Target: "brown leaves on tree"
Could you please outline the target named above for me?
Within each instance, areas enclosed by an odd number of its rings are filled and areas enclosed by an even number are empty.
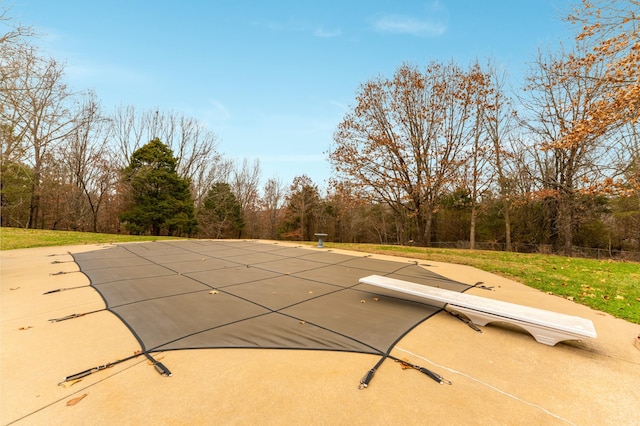
[[[357,104],[343,119],[334,136],[334,143],[329,157],[340,178],[350,183],[349,189],[377,203],[388,205],[392,210],[415,221],[419,237],[425,244],[430,242],[432,216],[443,193],[460,184],[460,167],[466,162],[472,149],[470,141],[474,140],[473,133],[479,130],[480,111],[487,106],[486,98],[490,88],[490,78],[477,65],[465,70],[455,64],[430,63],[423,72],[410,64],[399,67],[391,79],[380,77],[362,84],[356,99]]]
[[[566,20],[578,26],[577,43],[584,45],[586,50],[580,55],[569,56],[566,61],[567,75],[583,76],[582,71],[587,67],[601,67],[603,71],[597,82],[602,85],[605,92],[586,112],[585,116],[575,127],[570,139],[578,142],[591,134],[602,134],[611,129],[628,123],[637,126],[640,115],[640,31],[640,0],[600,0],[593,3],[583,0],[581,4],[575,7]],[[616,188],[616,183],[612,181],[607,185],[610,190]]]

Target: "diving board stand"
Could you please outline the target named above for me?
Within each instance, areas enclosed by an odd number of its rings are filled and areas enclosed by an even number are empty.
[[[593,338],[598,336],[591,320],[545,310],[448,290],[444,289],[376,275],[360,278],[359,282],[424,298],[429,300],[446,304],[450,310],[464,314],[472,323],[483,326],[491,322],[499,321],[514,324],[528,331],[538,342],[551,346],[565,340],[579,340],[586,337]]]

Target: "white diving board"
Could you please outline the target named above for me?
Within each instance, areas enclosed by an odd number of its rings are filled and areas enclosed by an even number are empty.
[[[579,340],[586,337],[595,338],[597,334],[592,321],[588,319],[486,298],[439,288],[376,275],[360,278],[359,282],[420,297],[437,302],[445,303],[452,311],[464,314],[473,323],[481,326],[497,321],[515,324],[529,332],[537,342],[552,346],[563,340]]]

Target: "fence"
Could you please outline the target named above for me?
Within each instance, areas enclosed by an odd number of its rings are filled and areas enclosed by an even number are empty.
[[[572,251],[572,257],[600,259],[607,259],[640,262],[640,251],[619,250],[602,248],[593,248],[573,246]],[[562,251],[554,250],[552,245],[538,244],[512,243],[512,251],[522,253],[531,253],[554,254],[563,255]],[[430,247],[441,248],[469,249],[471,244],[467,241],[457,241],[455,242],[432,242]],[[506,247],[505,243],[495,242],[475,242],[475,249],[482,250],[501,251],[505,251]]]

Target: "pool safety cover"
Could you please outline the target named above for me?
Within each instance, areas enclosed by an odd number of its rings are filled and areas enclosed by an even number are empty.
[[[327,249],[297,247],[255,241],[208,240],[178,240],[146,243],[120,244],[97,250],[73,255],[77,264],[103,298],[107,309],[119,317],[136,337],[145,353],[171,350],[205,348],[258,348],[324,350],[382,354],[388,353],[402,336],[444,307],[432,305],[418,298],[359,283],[359,278],[373,274],[381,275],[456,291],[465,291],[469,286],[445,278],[427,270],[417,262],[404,260],[390,261],[375,259],[367,255],[350,255],[335,253]]]

